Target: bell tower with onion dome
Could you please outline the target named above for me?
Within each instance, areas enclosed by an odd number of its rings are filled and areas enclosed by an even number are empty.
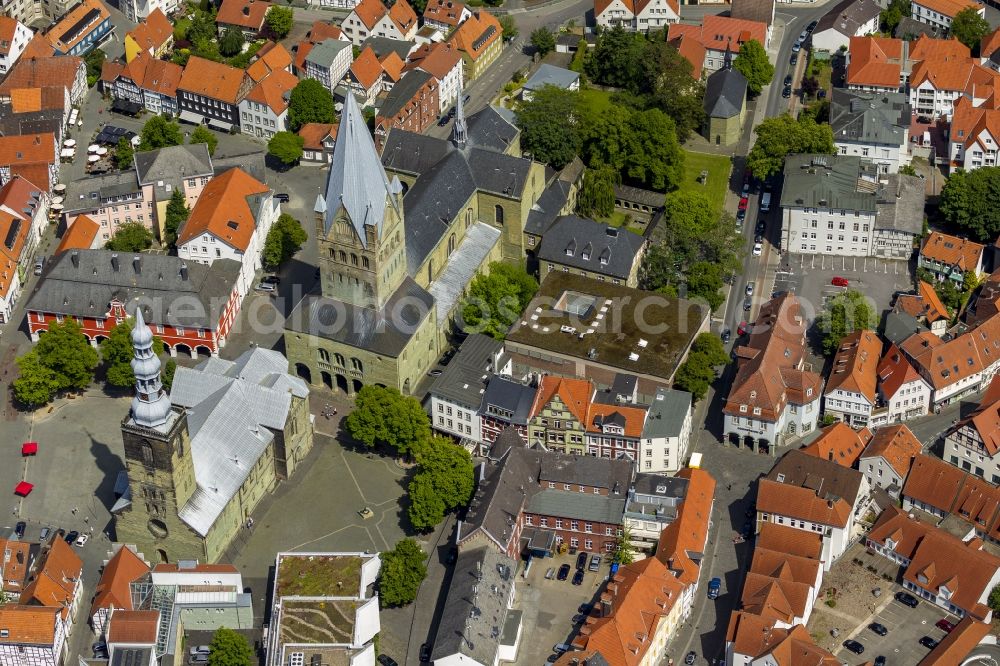
[[[135,394],[128,414],[122,422],[122,434],[129,491],[117,499],[112,509],[115,520],[115,542],[135,544],[149,562],[171,562],[181,559],[205,559],[204,541],[178,518],[178,508],[186,503],[196,489],[186,411],[172,406],[161,380],[161,363],[154,350],[154,335],[144,320],[141,305],[136,305],[131,339],[134,351],[131,367],[135,377]]]

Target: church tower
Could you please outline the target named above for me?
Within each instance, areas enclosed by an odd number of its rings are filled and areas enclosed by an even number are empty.
[[[119,500],[115,507],[116,541],[135,544],[150,562],[171,561],[181,558],[204,558],[204,547],[198,536],[179,519],[178,511],[189,499],[196,487],[186,413],[180,409],[173,408],[161,382],[161,363],[153,350],[154,336],[142,317],[141,307],[137,306],[131,337],[134,351],[131,367],[135,376],[136,393],[129,413],[122,423],[122,433],[131,500],[130,504]]]
[[[318,255],[322,295],[357,306],[381,309],[407,275],[407,267],[403,204],[403,186],[397,177],[390,182],[383,168],[373,140],[353,95],[348,95],[344,105],[325,191],[316,199]]]

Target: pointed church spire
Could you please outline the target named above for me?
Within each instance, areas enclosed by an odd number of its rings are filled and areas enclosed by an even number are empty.
[[[134,353],[131,367],[135,377],[136,394],[131,405],[132,418],[136,424],[149,427],[156,427],[166,422],[171,410],[171,404],[169,398],[163,390],[160,377],[160,362],[153,350],[154,335],[145,323],[141,311],[141,307],[137,304],[135,314],[135,321],[131,336]]]
[[[464,90],[460,81],[457,97],[455,118],[453,130],[453,143],[460,148],[465,148],[467,141],[467,125],[464,110]]]
[[[396,200],[392,186],[381,163],[380,157],[361,111],[353,95],[347,94],[343,107],[332,160],[329,171],[323,201],[317,200],[314,211],[324,216],[324,231],[329,232],[334,218],[342,207],[349,218],[363,246],[367,247],[366,225],[376,226],[380,232],[387,205],[396,206]]]
[[[732,60],[733,62],[731,47],[731,39],[727,41],[726,50],[724,56],[724,69],[728,70],[732,70]]]

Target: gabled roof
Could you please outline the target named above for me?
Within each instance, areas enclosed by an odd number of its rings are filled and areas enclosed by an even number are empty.
[[[670,24],[668,28],[668,38],[672,39],[681,35],[691,35],[707,49],[723,52],[728,48],[734,55],[739,53],[740,47],[743,43],[752,39],[758,41],[763,47],[767,42],[767,25],[762,22],[717,15],[707,15],[703,17],[701,26],[677,23]]]
[[[252,237],[257,228],[257,216],[261,215],[260,208],[266,201],[261,195],[269,193],[269,188],[239,168],[234,168],[210,180],[199,197],[187,220],[179,230],[177,242],[180,246],[206,233],[210,234],[239,251],[248,252]]]
[[[395,0],[388,12],[389,17],[401,34],[406,35],[417,23],[417,15],[407,0]]]
[[[283,114],[288,107],[290,94],[300,80],[287,70],[281,69],[271,73],[253,87],[245,98],[263,104],[276,115]]]
[[[34,88],[49,85],[60,85],[68,91],[72,90],[78,74],[83,66],[83,62],[81,58],[74,56],[54,56],[31,58],[24,52],[0,84],[0,97],[10,96],[11,90],[21,88]]]
[[[988,607],[978,600],[991,591],[987,587],[1000,567],[1000,558],[982,550],[982,541],[975,537],[967,543],[941,529],[932,529],[920,540],[913,556],[903,575],[905,581],[936,594],[941,594],[943,588],[947,588],[951,594],[947,602],[964,610],[977,619],[983,620],[990,612]]]
[[[335,138],[339,127],[337,123],[330,124],[322,123],[305,123],[298,132],[298,135],[304,139],[304,149],[317,151],[324,149],[323,142],[330,138]]]
[[[731,118],[739,115],[743,109],[747,92],[747,81],[744,75],[737,70],[729,67],[725,67],[709,75],[707,81],[703,106],[708,118]]]
[[[788,526],[767,522],[761,524],[759,532],[756,539],[755,548],[762,548],[795,556],[819,560],[822,554],[822,535],[798,529]]]
[[[140,645],[154,645],[157,641],[160,614],[159,610],[120,610],[112,614],[107,631],[107,639],[109,643]]]
[[[1000,49],[1000,28],[997,28],[986,35],[980,42],[979,49],[981,58],[990,58],[994,52]]]
[[[913,0],[914,4],[920,5],[928,8],[944,16],[952,18],[964,9],[971,8],[978,11],[982,9],[983,5],[973,0]]]
[[[696,80],[700,80],[703,72],[706,53],[706,48],[693,33],[683,33],[669,39],[669,43],[677,49],[678,53],[692,65],[691,75]]]
[[[880,8],[875,0],[842,0],[820,18],[812,35],[820,34],[828,30],[832,30],[848,38],[857,34],[862,26],[880,14]]]
[[[854,503],[858,501],[863,477],[859,471],[841,466],[835,462],[811,456],[800,450],[791,450],[784,455],[758,484],[757,511],[796,518],[816,523],[844,528],[849,521]]]
[[[851,36],[849,45],[850,61],[847,71],[846,81],[848,85],[875,86],[897,89],[900,85],[904,53],[903,41],[899,39],[873,36]]]
[[[51,45],[60,52],[67,53],[87,36],[92,34],[97,26],[111,17],[110,12],[101,0],[83,0],[59,18],[57,22],[46,31],[45,36]]]
[[[929,82],[935,90],[964,92],[970,95],[974,93],[977,98],[988,98],[997,85],[1000,74],[979,64],[978,60],[966,56],[958,57],[936,55],[922,60],[913,68],[910,78],[910,88],[916,88],[925,82]]]
[[[5,56],[9,54],[19,25],[23,26],[25,30],[29,28],[14,18],[4,15],[0,17],[0,54]]]
[[[538,259],[615,277],[625,280],[629,277],[646,241],[641,235],[576,215],[565,215],[557,218],[545,232],[538,250]]]
[[[0,586],[4,592],[14,595],[19,595],[23,588],[30,567],[33,561],[32,545],[25,541],[20,541],[16,539],[0,539],[0,552],[4,552],[4,557],[0,565]]]
[[[132,61],[125,65],[121,73],[122,76],[131,80],[141,89],[159,93],[169,97],[175,97],[184,69],[177,64],[152,57],[147,52],[141,51]]]
[[[361,51],[358,56],[352,63],[349,70],[355,81],[362,86],[366,90],[370,89],[378,82],[384,71],[382,66],[371,47],[367,47]]]
[[[132,29],[127,35],[131,37],[142,50],[151,54],[162,47],[173,37],[173,26],[159,7],[149,13],[145,20]]]
[[[59,608],[64,619],[68,616],[70,607],[75,601],[76,586],[80,583],[83,566],[83,562],[70,545],[60,538],[56,538],[51,541],[50,547],[35,575],[35,579],[26,586],[19,599],[22,604],[34,604]]]
[[[877,369],[879,381],[879,391],[886,400],[890,400],[900,388],[904,384],[915,381],[926,383],[906,357],[895,344],[890,344]]]
[[[938,509],[946,513],[951,513],[956,503],[958,494],[967,475],[963,471],[936,458],[923,454],[915,456],[902,492],[904,496]]]
[[[600,423],[614,423],[623,427],[624,436],[637,439],[642,436],[647,414],[646,407],[607,404],[592,402],[589,409],[585,426],[588,432],[597,433],[603,432]]]
[[[554,399],[558,398],[579,423],[585,426],[587,425],[587,417],[593,393],[593,386],[589,380],[563,377],[555,375],[546,375],[541,380],[529,418],[537,417]]]
[[[937,261],[947,266],[952,266],[962,271],[975,270],[981,264],[984,246],[978,243],[932,230],[920,249],[920,256]]]
[[[827,382],[825,395],[829,395],[837,390],[863,395],[873,407],[876,398],[877,368],[882,350],[882,344],[875,332],[870,330],[860,330],[848,334],[839,344]]]
[[[327,39],[344,40],[342,29],[337,25],[332,24],[317,20],[311,27],[307,34],[306,39],[299,42],[295,51],[294,63],[296,70],[301,72],[304,68],[306,58],[314,45],[322,42]]]
[[[444,79],[461,61],[461,56],[457,49],[449,42],[441,42],[421,45],[411,53],[405,66],[406,70],[417,68],[424,70],[440,81]]]
[[[1000,452],[1000,375],[996,375],[983,395],[974,411],[954,425],[949,432],[953,432],[968,427],[976,431],[982,441],[984,447],[991,457]]]
[[[922,452],[922,445],[904,423],[890,426],[884,426],[878,429],[862,454],[860,458],[882,457],[902,479],[906,479],[909,472],[914,458]]]
[[[141,559],[132,548],[123,544],[105,566],[97,585],[91,608],[91,615],[103,608],[111,608],[131,610],[132,606],[130,584],[150,571],[148,564]]]
[[[387,12],[385,5],[379,0],[362,0],[354,6],[352,11],[369,31],[373,28],[376,24]]]
[[[245,71],[223,63],[218,63],[196,56],[191,56],[185,68],[177,89],[193,93],[232,104],[236,104],[242,99],[241,95],[247,75]]]
[[[947,39],[936,38],[921,34],[917,39],[910,43],[909,58],[914,61],[920,61],[932,59],[960,60],[969,58],[971,54],[970,49],[956,38],[952,37]]]
[[[714,500],[715,480],[707,471],[688,467],[679,471],[676,477],[688,480],[688,488],[685,497],[678,510],[677,518],[664,529],[660,535],[655,557],[661,561],[683,582],[692,584],[698,580],[701,564],[704,557]]]
[[[43,192],[23,178],[14,175],[0,191],[0,295],[7,297],[14,282],[18,275],[18,267],[22,262],[22,256],[31,232],[33,218],[41,205],[40,200]]]
[[[52,648],[55,638],[55,630],[56,616],[61,610],[56,607],[47,607],[9,603],[0,606],[0,628],[6,629],[9,634],[5,637],[0,637],[0,645],[31,645]]]
[[[7,165],[31,163],[38,163],[51,164],[55,163],[56,157],[55,139],[52,133],[43,133],[41,134],[34,134],[7,136],[0,136],[0,165]]]
[[[487,49],[490,45],[502,38],[502,27],[497,19],[486,10],[480,9],[460,24],[448,41],[474,61],[478,59]]]
[[[292,55],[280,44],[269,41],[257,52],[255,61],[246,69],[247,73],[253,81],[258,82],[275,72],[284,71],[289,72],[292,64]]]
[[[423,13],[424,19],[433,21],[449,25],[453,27],[457,26],[462,19],[463,14],[467,11],[466,5],[458,0],[430,0],[427,4]]]
[[[801,451],[818,458],[835,462],[845,467],[853,467],[872,438],[872,433],[866,427],[857,432],[843,422],[838,422],[823,429],[819,437],[810,444],[802,448]]]
[[[258,31],[262,29],[268,11],[272,4],[266,0],[223,0],[216,17],[216,24],[237,26]]]

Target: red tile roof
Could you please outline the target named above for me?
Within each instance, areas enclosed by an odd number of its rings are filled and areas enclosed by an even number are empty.
[[[407,0],[396,0],[388,10],[389,17],[396,26],[400,33],[405,35],[417,26],[417,15]]]
[[[451,43],[442,42],[434,44],[426,44],[419,47],[411,53],[405,66],[406,71],[418,68],[430,74],[440,81],[444,79],[461,61],[461,55]]]
[[[880,427],[862,454],[861,458],[882,457],[897,473],[902,479],[906,479],[914,458],[922,452],[922,445],[905,424]]]
[[[624,419],[624,436],[632,438],[641,438],[647,412],[645,407],[636,407],[624,405],[614,405],[592,402],[589,409],[586,422],[587,431],[593,433],[602,433],[602,429],[597,425],[598,421],[605,422],[619,418]]]
[[[487,11],[481,9],[475,12],[460,25],[451,36],[449,40],[456,48],[465,53],[475,62],[490,46],[502,38],[502,28],[498,20]]]
[[[363,24],[370,31],[387,12],[385,5],[379,0],[362,0],[354,6],[353,12]]]
[[[192,55],[187,64],[178,85],[178,89],[197,94],[216,100],[224,101],[230,104],[237,104],[241,99],[248,77],[245,71],[223,63],[218,63]]]
[[[594,389],[590,381],[585,379],[567,378],[554,375],[546,375],[541,381],[529,414],[529,419],[535,418],[557,397],[580,424],[587,426],[587,417]]]
[[[8,97],[12,89],[39,87],[49,85],[60,85],[68,91],[72,90],[78,74],[83,66],[83,62],[80,58],[73,56],[55,56],[32,58],[27,56],[25,52],[18,60],[0,85],[0,97]]]
[[[7,165],[33,163],[54,164],[56,160],[55,147],[55,139],[52,133],[0,136],[0,165]]]
[[[64,618],[68,615],[69,609],[75,599],[76,587],[80,582],[83,566],[82,560],[63,539],[56,538],[51,541],[50,548],[36,574],[35,579],[26,586],[20,598],[21,604],[35,604],[54,607],[59,607]]]
[[[724,51],[728,48],[736,55],[739,51],[740,45],[752,39],[765,46],[767,41],[767,25],[761,22],[718,15],[705,15],[702,20],[702,26],[677,23],[671,24],[668,28],[668,38],[672,39],[683,34],[692,36],[709,50]]]
[[[246,99],[261,103],[271,109],[275,115],[280,115],[288,108],[288,96],[300,80],[291,73],[282,69],[271,73],[253,87],[247,95]]]
[[[677,518],[661,532],[656,555],[683,582],[691,584],[697,581],[699,575],[701,556],[706,545],[714,498],[716,482],[709,473],[700,469],[686,468],[677,473],[676,477],[689,479],[688,491],[678,511]]]
[[[179,231],[177,242],[179,246],[205,233],[211,234],[239,251],[246,252],[257,226],[257,221],[248,198],[269,192],[269,188],[239,168],[234,168],[210,180],[199,197],[187,220]]]
[[[877,381],[877,367],[882,351],[882,345],[877,335],[871,330],[861,330],[848,334],[839,344],[827,382],[825,392],[826,396],[838,389],[863,395],[873,406],[875,402]]]
[[[17,20],[8,16],[0,15],[0,55],[8,55],[13,42],[15,33],[19,24]]]
[[[247,73],[255,82],[259,82],[273,72],[282,71],[290,72],[292,61],[292,56],[283,46],[274,42],[268,42],[257,52],[256,59],[247,69]]]
[[[847,84],[851,85],[899,88],[903,61],[903,42],[899,39],[871,36],[862,37],[851,37],[849,46],[850,62],[847,72]]]
[[[891,399],[903,384],[915,381],[923,381],[919,374],[895,344],[890,344],[877,369],[879,380],[879,390],[886,400]]]
[[[353,77],[364,89],[369,90],[376,84],[382,75],[384,70],[375,53],[371,46],[366,46],[352,63],[349,71]]]
[[[83,22],[85,26],[95,28],[102,22],[110,18],[110,12],[101,0],[82,0],[46,31],[45,36],[53,48],[63,53],[67,53],[84,39],[93,33],[93,29],[72,30],[78,23]],[[96,10],[100,15],[95,19],[88,21],[83,21],[89,13]],[[68,41],[63,43],[62,38],[68,34],[73,37]]]
[[[963,271],[975,270],[981,263],[984,246],[978,243],[939,232],[933,230],[925,240],[920,251],[921,256],[940,262],[948,266],[953,266]]]
[[[31,559],[30,553],[31,545],[26,541],[0,539],[0,552],[4,552],[4,559],[0,564],[0,579],[3,591],[15,595],[21,595]]]
[[[815,491],[808,488],[782,483],[764,478],[758,482],[758,491],[757,510],[764,513],[781,515],[820,524],[842,528],[847,526],[851,513],[851,505],[842,498],[828,500],[818,496]]]
[[[264,25],[267,13],[272,4],[266,0],[223,0],[216,17],[216,24],[237,26],[252,30],[260,31]]]
[[[984,447],[991,457],[1000,452],[1000,375],[995,375],[974,411],[953,426],[949,432],[957,431],[967,427],[973,430],[979,435]]]
[[[185,69],[174,63],[155,58],[144,51],[138,54],[122,71],[122,76],[133,81],[137,87],[169,97],[176,98],[179,85]]]
[[[18,266],[21,262],[22,255],[32,230],[32,219],[40,204],[37,198],[41,193],[39,188],[20,177],[12,177],[0,191],[0,238],[6,239],[0,245],[0,295],[7,297],[18,276]]]
[[[320,21],[316,21],[312,26],[305,40],[299,42],[295,51],[294,63],[296,71],[300,72],[304,71],[306,58],[314,45],[320,43],[326,39],[332,39],[346,41],[343,37],[343,32],[339,26]]]
[[[36,605],[10,604],[0,605],[0,627],[8,631],[8,635],[0,638],[0,645],[13,645],[22,644],[52,647],[55,639],[55,632],[56,616],[61,609],[54,607],[41,607]]]
[[[989,58],[1000,46],[1000,28],[997,28],[985,36],[980,43],[980,56],[983,58]]]
[[[158,8],[149,13],[144,22],[140,23],[128,33],[140,48],[152,55],[170,41],[173,35],[173,27],[161,9]]]
[[[943,39],[930,37],[922,34],[914,41],[910,42],[909,59],[915,61],[920,61],[934,58],[965,59],[970,57],[971,53],[970,49],[955,38]]]
[[[18,176],[38,185],[43,191],[48,191],[51,186],[50,179],[49,164],[42,162],[33,162],[31,163],[21,163],[11,164],[10,168],[12,176]]]
[[[801,451],[818,458],[835,462],[840,465],[849,468],[854,466],[872,437],[872,433],[866,428],[856,431],[843,422],[838,422],[823,429],[820,436],[809,445],[802,447]]]
[[[983,5],[972,0],[914,0],[914,3],[928,8],[942,15],[954,18],[962,9],[971,8],[978,10],[982,9]]]
[[[150,571],[149,567],[130,547],[123,545],[107,563],[96,588],[91,610],[91,616],[99,609],[110,608],[132,610],[130,584]],[[71,227],[75,227],[80,224],[80,217]]]
[[[694,79],[700,80],[704,67],[704,62],[706,54],[706,47],[692,34],[681,34],[669,41],[676,48],[680,55],[690,62],[692,66],[691,74]]]
[[[157,635],[160,613],[155,610],[121,610],[113,613],[107,631],[107,639],[109,643],[140,645],[154,645],[157,640]]]
[[[319,151],[324,149],[323,141],[330,137],[335,138],[338,130],[339,124],[311,123],[306,123],[299,130],[298,135],[303,138],[304,142],[303,148],[307,150]]]
[[[982,620],[989,615],[989,608],[978,600],[991,591],[986,588],[1000,567],[1000,558],[982,550],[982,541],[975,538],[965,543],[956,537],[940,529],[933,529],[921,539],[912,558],[903,575],[905,580],[934,594],[939,594],[942,587],[946,587],[951,593],[949,603],[961,608],[977,619]]]
[[[463,14],[466,10],[466,4],[457,0],[430,0],[427,4],[423,14],[424,19],[433,21],[449,25],[453,27],[457,26],[461,20]]]
[[[796,556],[813,559],[820,559],[822,551],[822,538],[819,534],[773,523],[762,523],[756,539],[755,548],[763,548]]]
[[[94,244],[101,226],[86,215],[78,215],[64,234],[55,252],[56,256],[57,255],[67,250],[76,249],[91,249],[96,245]]]

